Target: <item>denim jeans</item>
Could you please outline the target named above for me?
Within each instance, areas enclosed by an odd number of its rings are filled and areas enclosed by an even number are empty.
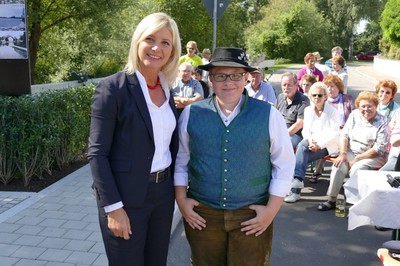
[[[295,134],[293,135],[290,136],[290,137],[293,148],[296,148],[298,144],[302,141],[302,137],[298,136],[300,135]]]
[[[240,232],[242,227],[240,223],[255,217],[256,212],[245,207],[235,210],[227,210],[212,208],[201,203],[193,209],[206,220],[206,228],[201,230],[193,229],[184,221],[186,236],[191,248],[192,256],[192,266],[227,266],[260,265],[269,266],[272,243],[273,229],[272,223],[260,236],[250,235],[246,236],[244,232]]]
[[[309,145],[308,140],[303,139],[298,145],[296,151],[296,162],[294,176],[304,179],[307,167],[309,163],[322,158],[328,155],[328,152],[326,148],[318,150],[314,152],[310,151],[308,148]]]

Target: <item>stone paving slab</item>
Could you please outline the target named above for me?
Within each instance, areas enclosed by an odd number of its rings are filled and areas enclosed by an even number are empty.
[[[38,193],[4,192],[0,192],[0,240],[0,266],[6,266],[11,265],[15,266],[56,265],[104,266],[108,265],[98,223],[96,202],[91,190],[92,180],[89,165],[86,165],[59,181]],[[173,231],[179,222],[181,216],[176,206],[173,224]]]
[[[25,200],[31,196],[35,195],[37,193],[25,192],[0,192],[0,214],[14,207]]]

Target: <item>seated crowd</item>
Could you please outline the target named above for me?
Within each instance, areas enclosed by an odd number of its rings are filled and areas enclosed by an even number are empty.
[[[341,54],[343,49],[335,46],[332,50],[332,58],[321,64],[322,58],[318,52],[308,52],[304,58],[305,66],[300,69],[298,73],[286,72],[281,77],[282,94],[276,95],[273,87],[264,80],[264,69],[258,68],[250,73],[245,92],[251,97],[268,102],[276,108],[283,115],[296,157],[296,163],[292,183],[292,189],[285,198],[285,202],[294,203],[300,199],[307,168],[311,165],[314,170],[308,180],[312,183],[317,183],[324,170],[325,159],[329,158],[332,163],[329,185],[327,192],[328,200],[316,206],[319,211],[325,211],[334,209],[336,200],[345,179],[353,177],[355,172],[359,170],[378,170],[393,171],[400,151],[398,147],[390,147],[390,136],[400,138],[400,112],[399,105],[394,101],[397,91],[397,84],[390,80],[382,80],[376,86],[376,92],[360,92],[355,100],[347,91],[348,76],[346,63]],[[197,55],[197,45],[193,40],[187,43],[188,54],[182,57],[178,76],[173,91],[177,107],[180,111],[186,106],[195,101],[212,96],[212,88],[206,77],[208,75],[195,67],[200,64]],[[205,63],[210,59],[210,50],[206,48],[201,55]]]
[[[345,87],[341,77],[333,72],[325,77],[321,82],[315,82],[311,74],[304,74],[301,79],[297,78],[300,83],[297,91],[290,92],[287,88],[287,76],[297,76],[292,73],[284,73],[281,80],[282,94],[278,96],[276,106],[285,119],[291,137],[296,136],[297,142],[292,142],[296,158],[296,163],[291,190],[285,198],[285,202],[293,203],[299,200],[304,183],[306,170],[313,161],[316,168],[309,180],[312,184],[317,182],[323,171],[324,158],[330,157],[332,164],[332,169],[330,173],[330,184],[327,192],[328,200],[316,206],[319,211],[325,211],[334,209],[336,200],[345,179],[352,178],[358,170],[379,170],[393,171],[399,154],[399,148],[390,147],[390,137],[394,135],[400,136],[400,112],[399,105],[393,100],[398,90],[395,82],[388,80],[380,81],[376,86],[376,92],[360,92],[354,103],[352,96],[345,93]],[[294,96],[288,97],[299,93],[301,87],[310,102],[296,100]],[[297,122],[301,124],[294,133],[291,128]],[[343,61],[339,60],[341,65],[345,65]],[[336,62],[337,54],[332,61]],[[304,69],[299,72],[304,73]],[[340,71],[344,71],[342,67]]]

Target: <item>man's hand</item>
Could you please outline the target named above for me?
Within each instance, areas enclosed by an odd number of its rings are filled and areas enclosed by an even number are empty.
[[[113,232],[116,237],[120,237],[125,239],[126,240],[130,239],[130,235],[132,234],[130,223],[130,221],[124,209],[120,208],[116,210],[108,213],[108,228]]]
[[[177,109],[182,109],[188,105],[189,104],[189,100],[184,98],[178,97],[174,97],[175,105]]]
[[[201,230],[206,227],[206,222],[204,218],[203,218],[193,210],[194,207],[199,205],[199,202],[193,199],[189,198],[179,198],[181,199],[177,199],[177,202],[182,215],[191,228]]]
[[[247,221],[241,223],[242,228],[241,231],[246,233],[244,234],[248,235],[255,234],[255,236],[259,236],[260,235],[269,227],[273,220],[277,212],[273,209],[263,205],[251,205],[250,204],[249,209],[254,210],[256,213],[256,217],[253,218]]]

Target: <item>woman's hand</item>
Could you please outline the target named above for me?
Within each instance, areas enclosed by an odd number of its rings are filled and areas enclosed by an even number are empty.
[[[116,210],[108,213],[108,228],[113,232],[116,237],[120,237],[126,239],[124,240],[129,240],[132,233],[129,218],[123,208],[120,208]]]
[[[313,141],[309,141],[309,145],[308,147],[310,151],[315,152],[320,149],[320,146],[316,143],[318,142]]]
[[[349,163],[347,156],[347,153],[340,153],[338,157],[334,160],[333,165],[338,168],[342,165],[342,163],[350,164]]]

